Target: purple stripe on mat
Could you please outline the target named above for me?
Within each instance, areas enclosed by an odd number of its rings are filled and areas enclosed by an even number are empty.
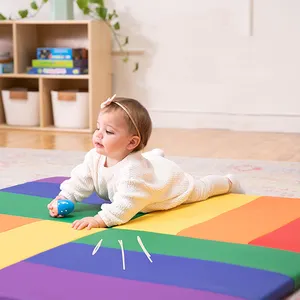
[[[186,299],[191,300],[197,300],[201,299],[212,300],[235,300],[239,298],[218,294],[210,292],[176,287],[159,284],[148,283],[131,280],[110,277],[74,271],[25,262],[21,262],[0,271],[0,280],[1,284],[0,295],[0,299],[36,300],[71,299],[107,299],[114,300],[119,299],[142,300],[163,300],[167,299],[178,300]]]
[[[1,191],[10,193],[28,195],[41,197],[48,198],[52,199],[56,197],[60,191],[60,184],[40,181],[35,181],[37,182],[30,182],[13,186],[2,189]],[[94,193],[82,201],[83,203],[90,204],[102,204],[108,202],[103,199],[99,197],[96,193]]]
[[[71,270],[137,281],[176,286],[183,288],[209,291],[215,293],[250,299],[279,299],[287,295],[293,291],[294,283],[292,279],[287,276],[274,272],[218,262],[156,254],[151,255],[153,263],[149,262],[144,252],[126,251],[127,245],[125,239],[124,242],[126,270],[122,269],[121,249],[105,248],[105,238],[101,247],[95,256],[91,255],[95,246],[76,243],[68,243],[36,255],[27,259],[26,261]],[[119,243],[115,241],[116,245]]]
[[[61,177],[52,177],[40,179],[35,181],[36,182],[44,182],[53,183],[57,183],[59,184],[63,182],[64,180],[69,179],[69,177],[65,177],[59,176]]]

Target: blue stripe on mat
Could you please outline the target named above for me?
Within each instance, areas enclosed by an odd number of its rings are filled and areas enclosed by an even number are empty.
[[[56,197],[60,191],[60,184],[55,183],[43,182],[28,182],[26,183],[17,185],[2,189],[0,191],[18,194],[22,194],[26,195],[43,197],[52,199]],[[84,199],[83,203],[94,204],[102,204],[106,202],[106,201],[102,199],[95,193],[92,194],[92,195],[85,199]]]
[[[204,290],[249,299],[279,299],[289,294],[293,291],[294,284],[292,279],[284,275],[272,272],[251,268],[223,263],[172,256],[153,254],[151,257],[154,263],[150,263],[143,252],[125,251],[125,260],[126,270],[122,270],[122,258],[120,249],[116,249],[101,247],[93,257],[92,253],[94,246],[83,244],[69,243],[29,258],[27,261],[65,269],[139,281],[156,283],[200,290]],[[126,251],[126,240],[123,240],[124,248]]]

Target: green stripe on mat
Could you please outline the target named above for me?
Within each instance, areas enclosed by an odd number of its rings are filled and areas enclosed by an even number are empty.
[[[101,208],[101,205],[96,205],[81,203],[76,203],[74,212],[63,218],[54,218],[50,217],[48,212],[47,205],[50,202],[48,198],[41,197],[21,194],[17,194],[6,192],[0,192],[0,214],[5,214],[32,218],[36,218],[44,220],[59,221],[59,222],[70,223],[81,218],[96,215]],[[139,213],[131,219],[134,219],[140,217],[144,215],[143,213]]]
[[[77,203],[76,207],[74,212],[63,218],[54,218],[50,217],[48,212],[47,205],[49,202],[49,198],[19,194],[10,193],[6,192],[0,192],[0,214],[6,214],[10,215],[26,217],[35,218],[46,220],[57,221],[67,223],[71,223],[76,220],[88,216],[94,216],[100,209],[100,205],[94,205],[81,203]]]
[[[104,239],[101,247],[114,248],[121,248],[117,240],[123,240],[124,250],[143,252],[137,241],[137,236],[139,235],[149,253],[159,254],[215,261],[254,268],[261,269],[286,275],[294,280],[296,289],[300,287],[300,254],[292,252],[243,244],[237,244],[189,238],[185,237],[130,230],[108,229],[77,240],[72,242],[88,244],[96,246],[100,239]]]

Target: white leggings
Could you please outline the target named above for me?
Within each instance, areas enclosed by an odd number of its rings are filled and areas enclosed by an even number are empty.
[[[191,196],[185,203],[191,203],[199,201],[205,200],[213,196],[224,194],[228,193],[230,190],[230,183],[229,178],[225,176],[215,175],[209,175],[195,181],[195,187],[194,191]]]
[[[225,194],[229,192],[231,187],[230,183],[229,178],[225,176],[215,175],[209,175],[195,181],[195,188],[188,200],[183,203],[191,203],[199,201],[205,200],[213,196],[218,195]],[[143,153],[144,157],[151,155],[164,156],[163,150],[159,149],[153,149],[153,150]]]

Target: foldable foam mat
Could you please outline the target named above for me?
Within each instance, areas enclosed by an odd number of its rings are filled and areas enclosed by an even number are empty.
[[[215,197],[202,202],[184,205],[168,211],[145,214],[139,214],[128,223],[114,228],[76,231],[71,228],[71,222],[85,216],[92,216],[99,211],[104,200],[93,194],[82,203],[77,204],[74,212],[67,217],[54,219],[49,216],[46,206],[59,191],[59,185],[67,177],[52,177],[7,188],[0,190],[0,299],[36,300],[41,299],[87,299],[94,298],[125,299],[209,299],[223,300],[246,299],[282,299],[300,288],[300,199],[232,194]],[[52,287],[53,278],[65,286],[58,291]]]

